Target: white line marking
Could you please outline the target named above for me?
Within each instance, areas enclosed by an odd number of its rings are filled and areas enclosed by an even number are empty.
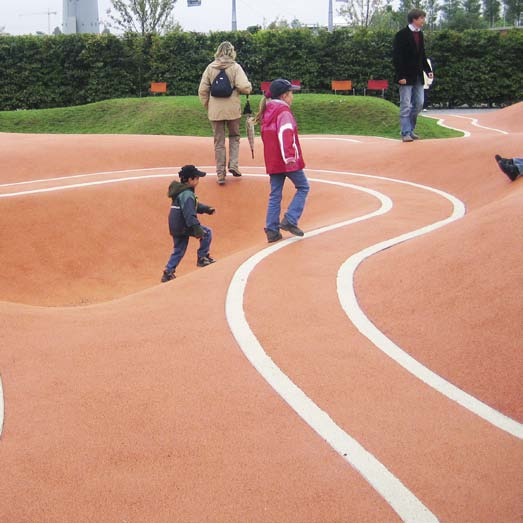
[[[249,275],[258,263],[276,251],[294,242],[303,240],[297,238],[292,238],[264,249],[245,261],[234,274],[228,289],[226,300],[226,317],[232,332],[242,351],[259,373],[304,421],[324,439],[328,442],[339,455],[356,469],[404,521],[410,523],[438,523],[436,516],[380,462],[359,443],[336,424],[329,415],[317,405],[281,371],[263,349],[246,320],[243,306],[244,294]],[[313,236],[386,213],[392,208],[392,201],[386,196],[373,190],[340,182],[310,179],[312,181],[352,188],[373,195],[381,201],[380,209],[357,218],[329,226],[306,233],[305,239]]]
[[[455,127],[445,124],[445,119],[443,118],[439,118],[428,115],[423,115],[424,117],[433,119],[437,119],[437,123],[439,126],[453,130],[464,133],[463,139],[464,138],[469,138],[472,134],[468,131]]]
[[[477,127],[496,132],[507,135],[509,134],[508,132],[495,128],[484,126],[478,123],[478,119],[459,115],[451,115],[455,117],[463,119],[471,120],[472,124],[473,125]]]
[[[300,141],[307,140],[315,140],[336,141],[340,141],[356,143],[364,143],[364,142],[360,140],[347,138],[339,137],[319,137],[313,136],[303,135],[300,137]]]
[[[14,197],[42,193],[71,189],[80,188],[97,185],[101,185],[136,180],[143,180],[151,178],[156,178],[177,177],[178,173],[168,172],[170,173],[135,176],[118,178],[76,184],[55,186],[41,189],[34,189],[10,193],[0,194],[0,198]],[[151,171],[158,170],[171,169],[178,170],[180,167],[163,167],[157,168],[132,169],[119,171],[108,171],[60,177],[24,181],[5,184],[0,184],[0,188],[3,187],[51,182],[50,181],[72,180],[83,177],[91,177],[109,174],[113,175],[121,173]],[[215,176],[216,173],[207,172],[207,176]],[[204,166],[199,169],[214,168],[209,166]],[[257,169],[265,169],[262,167],[251,167]]]
[[[172,172],[167,174],[146,175],[140,176],[119,178],[113,179],[94,181],[71,185],[64,185],[46,188],[29,190],[9,193],[0,194],[0,198],[4,198],[21,196],[59,191],[64,190],[76,189],[91,186],[103,185],[127,181],[142,180],[153,178],[160,178],[173,177]]]
[[[4,412],[4,400],[2,383],[1,374],[0,376],[0,438],[1,438],[3,430]]]
[[[397,345],[375,326],[364,313],[360,307],[356,297],[354,286],[354,274],[359,264],[367,258],[378,252],[403,242],[428,233],[459,219],[465,214],[465,208],[462,202],[448,193],[426,186],[401,180],[388,179],[397,183],[405,184],[421,188],[438,194],[450,201],[453,206],[453,212],[449,218],[371,246],[351,256],[341,267],[338,273],[337,285],[340,302],[348,317],[361,333],[365,336],[377,347],[408,371],[419,379],[439,392],[500,429],[518,438],[523,440],[523,425],[479,400],[446,380],[420,363]]]
[[[86,177],[93,177],[103,175],[114,175],[132,172],[141,172],[165,170],[172,170],[177,171],[181,168],[177,166],[169,166],[167,167],[158,167],[140,168],[120,170],[110,171],[103,171],[92,173],[88,173],[56,177],[30,180],[0,184],[0,188],[3,187],[43,183],[55,181],[74,179]],[[214,169],[216,166],[200,166],[199,169]],[[265,167],[250,166],[249,169],[260,169],[265,170]],[[175,177],[179,175],[177,172],[169,174]],[[216,175],[216,173],[210,173],[206,173],[211,176]],[[126,179],[132,179],[131,177]]]
[[[45,182],[55,181],[97,176],[107,174],[115,175],[121,173],[133,172],[156,171],[166,169],[179,169],[176,167],[162,167],[158,168],[149,168],[131,169],[112,171],[104,171],[93,173],[89,173],[56,177],[23,181],[19,182],[15,182],[0,184],[0,187],[4,187],[21,185],[41,183],[47,183]]]
[[[498,129],[485,126],[479,124],[477,119],[458,115],[454,114],[448,114],[447,116],[458,118],[471,120],[473,125],[477,127],[507,135],[509,134],[508,132]],[[464,138],[467,138],[471,136],[471,132],[455,127],[442,123],[445,122],[445,118],[438,117],[429,115],[422,115],[427,118],[438,119],[437,124],[443,127],[451,129],[462,132],[465,134]]]

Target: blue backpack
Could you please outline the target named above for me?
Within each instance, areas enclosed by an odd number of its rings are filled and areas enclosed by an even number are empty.
[[[214,97],[225,98],[232,96],[233,88],[227,75],[225,69],[221,69],[218,74],[215,78],[211,85],[210,94]]]

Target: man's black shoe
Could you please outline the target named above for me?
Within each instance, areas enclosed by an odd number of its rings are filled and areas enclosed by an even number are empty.
[[[508,159],[504,158],[499,155],[495,155],[496,162],[497,162],[499,167],[503,173],[507,175],[512,182],[519,176],[519,171],[517,167],[514,163],[512,159]]]

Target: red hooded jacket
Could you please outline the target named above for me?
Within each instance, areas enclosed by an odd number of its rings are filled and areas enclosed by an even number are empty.
[[[297,171],[303,169],[305,166],[299,141],[297,125],[289,106],[284,102],[278,99],[267,101],[266,109],[263,114],[261,125],[261,134],[264,145],[264,156],[266,169],[269,174],[276,174]]]

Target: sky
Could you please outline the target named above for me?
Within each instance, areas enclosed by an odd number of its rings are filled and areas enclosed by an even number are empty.
[[[328,18],[329,0],[236,0],[236,10],[237,26],[240,31],[254,25],[265,26],[278,18],[290,21],[297,19],[304,24],[327,26]],[[62,0],[0,0],[0,29],[4,26],[4,31],[12,35],[34,34],[38,31],[45,33],[52,32],[55,27],[62,27]],[[187,7],[187,0],[177,0],[173,13],[175,20],[179,22],[184,30],[201,32],[230,30],[232,25],[232,0],[201,0],[201,7]],[[102,22],[107,18],[106,12],[111,6],[111,0],[98,0],[99,15]],[[344,22],[337,14],[338,8],[344,4],[333,0],[334,25]]]

